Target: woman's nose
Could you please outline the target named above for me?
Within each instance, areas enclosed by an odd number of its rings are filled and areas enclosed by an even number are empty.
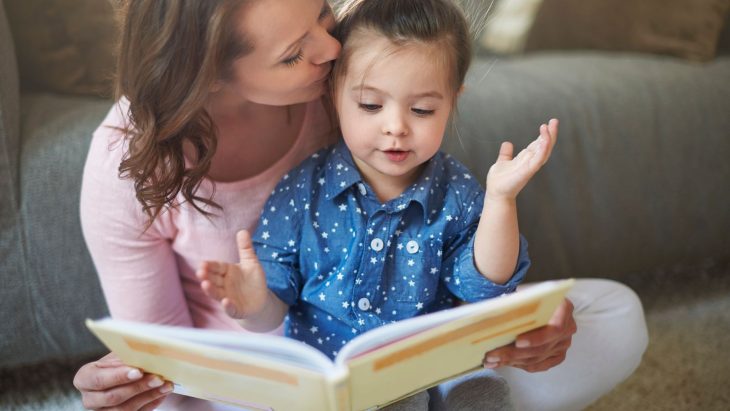
[[[316,44],[312,59],[312,64],[324,64],[335,60],[339,55],[341,48],[341,44],[329,32],[326,27],[320,27],[316,34],[315,43]]]

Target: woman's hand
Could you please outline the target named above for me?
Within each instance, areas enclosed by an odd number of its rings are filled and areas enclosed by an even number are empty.
[[[155,375],[143,373],[138,369],[124,365],[114,354],[110,353],[99,360],[84,365],[79,369],[74,378],[73,384],[81,393],[84,408],[94,410],[140,410],[144,411],[153,409],[160,405],[172,390],[172,384]]]
[[[494,368],[502,366],[510,366],[522,369],[529,372],[536,372],[545,371],[565,361],[567,351],[571,344],[573,334],[577,331],[577,327],[573,315],[573,305],[568,299],[564,299],[554,313],[547,325],[518,336],[514,343],[486,352],[483,363],[485,368]]]
[[[491,166],[487,176],[486,188],[487,192],[487,199],[500,199],[505,198],[510,200],[514,199],[532,177],[548,160],[557,140],[558,130],[558,119],[551,119],[548,124],[541,124],[539,137],[531,143],[517,155],[513,159],[513,145],[509,142],[502,143],[497,161]]]

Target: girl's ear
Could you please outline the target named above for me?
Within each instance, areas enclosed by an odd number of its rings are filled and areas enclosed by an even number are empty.
[[[460,97],[463,92],[464,92],[465,88],[466,87],[462,84],[457,91],[457,97]]]

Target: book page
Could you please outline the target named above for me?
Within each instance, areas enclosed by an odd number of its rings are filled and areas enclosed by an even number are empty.
[[[350,342],[351,347],[343,347],[335,363],[347,365],[350,372],[351,401],[353,409],[362,409],[389,404],[394,400],[429,387],[464,373],[480,368],[485,352],[511,342],[520,334],[546,324],[574,281],[565,280],[541,283],[508,295],[386,325],[363,334]]]
[[[533,299],[534,295],[542,293],[554,287],[559,281],[546,281],[541,283],[531,284],[520,291],[476,303],[462,305],[458,307],[404,320],[394,323],[385,325],[362,334],[347,343],[340,351],[334,361],[338,364],[345,363],[349,360],[359,356],[405,339],[453,320],[486,311],[498,312],[506,306],[510,306],[521,300],[527,301]]]
[[[332,369],[333,363],[330,359],[319,351],[301,342],[286,337],[264,334],[229,331],[209,330],[139,323],[120,320],[103,319],[97,322],[101,324],[112,320],[117,327],[123,327],[132,332],[147,333],[161,337],[165,337],[232,351],[244,352],[281,361],[297,366],[325,373]]]
[[[122,321],[108,318],[98,321],[87,320],[87,325],[102,342],[127,364],[161,376],[175,383],[175,392],[190,396],[256,410],[287,409],[299,409],[336,410],[350,407],[347,389],[348,370],[344,367],[339,367],[314,348],[284,337],[258,334],[193,329]]]

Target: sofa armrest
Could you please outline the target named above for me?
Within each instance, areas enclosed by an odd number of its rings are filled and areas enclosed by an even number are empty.
[[[0,230],[4,231],[8,224],[7,218],[12,218],[18,206],[17,196],[18,192],[18,169],[17,165],[19,145],[19,79],[13,42],[2,0],[0,0],[0,57],[0,107],[0,190],[2,194],[0,202]]]

